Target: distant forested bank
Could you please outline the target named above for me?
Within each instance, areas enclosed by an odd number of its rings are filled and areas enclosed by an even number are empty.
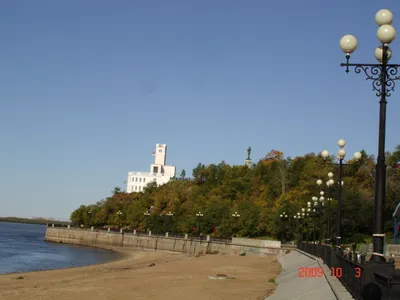
[[[0,222],[22,223],[29,224],[39,224],[43,225],[50,224],[58,224],[69,225],[70,223],[71,222],[63,221],[57,221],[52,219],[36,218],[27,218],[9,217],[0,217]]]

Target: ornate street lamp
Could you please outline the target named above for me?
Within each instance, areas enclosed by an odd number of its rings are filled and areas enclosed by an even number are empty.
[[[298,221],[297,216],[296,213],[293,217],[293,219],[296,221],[293,221],[297,223],[295,223],[297,230],[299,226],[299,219]],[[295,238],[295,235],[292,236]],[[298,240],[299,240],[298,236],[297,239]]]
[[[284,224],[287,219],[288,219],[288,214],[287,216],[286,212],[282,212],[284,213],[280,214],[281,222],[281,240],[283,243],[284,231]]]
[[[298,243],[302,243],[303,239],[302,238],[302,233],[299,225],[303,225],[301,224],[303,223],[300,223],[301,218],[301,214],[299,211],[294,217],[296,220],[297,218],[297,222],[296,226],[297,224],[298,238]],[[301,227],[302,228],[304,226],[301,226]]]
[[[306,204],[310,203],[308,206],[307,210],[305,211],[307,211],[306,216],[307,219],[311,217],[311,210],[310,206],[311,208],[311,203],[309,202]],[[308,231],[307,242],[307,244],[310,238],[309,237],[309,233]],[[308,223],[307,228],[309,224],[310,223]]]
[[[329,180],[327,182],[326,180],[326,184],[328,189],[328,196],[327,200],[328,204],[327,223],[327,241],[328,245],[330,243],[331,235],[331,227],[330,229],[331,223],[331,210],[332,192],[332,187],[334,184],[335,183],[333,179],[332,179],[334,175],[332,172],[329,172],[328,175]]]
[[[117,213],[118,218],[119,222],[119,227],[121,227],[121,218],[123,213],[119,210]]]
[[[172,223],[170,218],[168,218],[168,226],[167,226],[170,233],[172,230]],[[172,217],[174,214],[170,211],[168,211],[165,215],[168,217]]]
[[[341,245],[342,229],[341,223],[342,203],[342,190],[343,180],[342,180],[344,168],[347,164],[343,162],[345,158],[346,154],[344,147],[346,145],[346,141],[344,139],[340,139],[337,143],[339,147],[336,158],[338,159],[339,163],[332,163],[326,162],[326,164],[338,166],[339,171],[338,190],[338,201],[337,214],[336,245],[339,249]],[[329,150],[324,150],[320,153],[325,161],[330,155]],[[355,152],[354,157],[357,161],[361,158],[362,154],[359,152]]]
[[[236,211],[233,215],[232,213],[232,217],[237,218],[241,217],[240,216],[240,213],[239,215]]]
[[[320,197],[312,197],[313,202],[314,200],[314,205],[317,204],[316,209],[317,212],[319,217],[319,243],[321,246],[322,242],[322,234],[323,236],[322,230],[323,226],[322,221],[323,211],[325,198],[324,197],[324,191],[319,191]],[[322,183],[323,183],[321,179],[318,179],[316,182],[319,188],[321,188]]]
[[[204,216],[202,212],[198,211],[200,212],[196,213],[197,221],[197,230],[200,236],[201,231],[200,233],[200,218]]]
[[[307,219],[305,215],[305,208],[302,208],[301,218],[304,220],[303,223],[304,224],[306,225],[306,236],[308,233],[308,228],[307,228],[308,226]],[[302,241],[304,240],[303,237],[304,230],[303,232],[302,230]]]
[[[318,202],[314,202],[314,207],[312,211],[313,222],[314,224],[313,240],[314,246],[316,243],[316,222],[317,214]]]
[[[302,220],[302,223],[301,238],[302,243],[304,240],[304,226],[306,230],[305,234],[307,238],[308,228],[307,223],[307,219],[305,217],[305,213],[306,209],[302,207],[300,215],[298,213],[298,218],[299,216]]]
[[[346,62],[340,65],[346,67],[346,72],[349,73],[349,67],[354,67],[354,72],[359,73],[364,72],[367,80],[371,80],[373,89],[377,95],[380,99],[378,154],[376,167],[375,184],[375,203],[373,223],[373,253],[370,261],[383,262],[385,261],[383,250],[384,246],[384,211],[386,192],[386,175],[385,152],[386,108],[387,101],[386,98],[390,96],[395,87],[395,81],[399,80],[400,78],[397,74],[400,65],[388,63],[392,55],[389,45],[396,37],[396,30],[392,25],[393,17],[392,13],[386,9],[381,9],[375,16],[375,21],[379,27],[377,31],[377,37],[381,44],[375,50],[375,54],[378,64],[350,64],[349,62],[351,53],[355,51],[357,47],[357,39],[352,35],[346,35],[340,41],[340,46],[346,56]]]
[[[147,218],[151,215],[151,211],[153,208],[153,206],[151,206],[148,210],[144,212],[144,213],[146,220],[146,228],[148,225],[148,220]],[[150,230],[150,228],[147,228],[147,230]]]
[[[88,224],[90,228],[91,226],[91,210],[89,210],[88,213]]]
[[[232,214],[232,216],[235,220],[239,220],[238,219],[240,216],[240,214],[239,214],[236,212]],[[236,224],[236,221],[235,222]]]

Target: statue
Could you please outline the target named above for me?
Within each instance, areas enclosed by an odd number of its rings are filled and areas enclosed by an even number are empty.
[[[251,148],[250,146],[247,150],[248,155],[247,160],[251,160],[250,157],[251,152]]]

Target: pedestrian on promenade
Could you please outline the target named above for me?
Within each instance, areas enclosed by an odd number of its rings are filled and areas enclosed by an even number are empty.
[[[354,252],[356,251],[356,242],[353,242],[352,244],[351,251]]]
[[[347,247],[344,254],[345,258],[346,258],[350,260],[351,260],[351,252],[349,247]]]
[[[349,260],[353,260],[356,261],[356,242],[353,242],[351,246],[351,249],[349,255]]]
[[[362,245],[361,246],[360,251],[361,259],[361,263],[364,263],[365,261],[368,250],[368,247],[365,240],[364,240]]]

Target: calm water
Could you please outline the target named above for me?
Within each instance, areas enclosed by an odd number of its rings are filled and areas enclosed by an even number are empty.
[[[39,270],[43,270],[72,267],[88,265],[112,260],[118,258],[118,254],[114,252],[94,248],[44,242],[45,229],[45,225],[38,225],[11,223],[0,222],[0,274],[19,272],[25,272]]]

